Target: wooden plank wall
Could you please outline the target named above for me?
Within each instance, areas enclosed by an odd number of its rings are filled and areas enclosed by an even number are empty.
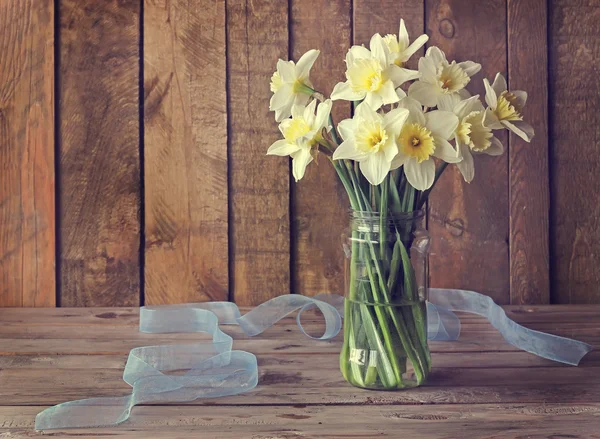
[[[343,78],[345,53],[352,44],[366,44],[373,33],[397,33],[400,16],[406,20],[411,39],[425,32],[449,57],[480,62],[484,67],[469,88],[483,94],[482,78],[502,71],[512,88],[530,92],[524,114],[537,131],[530,145],[511,135],[500,138],[508,149],[503,156],[478,160],[475,180],[468,185],[454,168],[446,173],[430,200],[428,224],[434,239],[431,261],[431,285],[472,289],[489,295],[500,303],[599,303],[600,259],[600,164],[597,155],[600,84],[595,61],[600,53],[600,0],[286,0],[200,0],[195,2],[148,0],[40,0],[5,0],[0,5],[0,306],[116,306],[228,299],[247,306],[290,291],[309,295],[343,291],[343,259],[340,236],[347,223],[347,201],[326,159],[311,165],[300,184],[293,183],[288,160],[264,155],[267,148],[280,134],[269,110],[269,80],[278,57],[296,59],[311,47],[322,50],[311,76],[316,87],[326,94]],[[333,114],[338,121],[352,114],[349,103],[337,102]]]

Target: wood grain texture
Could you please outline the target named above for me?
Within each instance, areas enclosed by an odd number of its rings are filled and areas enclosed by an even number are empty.
[[[280,135],[272,113],[268,111],[270,98],[269,83],[278,59],[288,59],[288,12],[287,3],[264,0],[251,1],[243,0],[232,0],[227,2],[228,92],[229,136],[229,154],[230,256],[232,272],[230,278],[230,298],[243,305],[258,304],[277,295],[290,292],[290,218],[289,207],[290,181],[289,162],[279,157],[266,156],[267,149]]]
[[[137,305],[139,301],[140,280],[139,261],[140,233],[140,190],[138,89],[139,75],[139,21],[140,5],[138,0],[114,0],[99,2],[91,0],[62,0],[59,4],[60,27],[59,140],[60,161],[59,184],[60,207],[59,230],[61,305],[72,306],[108,305],[115,306]]]
[[[0,3],[0,284],[0,306],[55,306],[55,227],[54,160],[54,14],[52,2],[39,2],[32,0],[5,0]]]
[[[579,368],[562,365],[511,348],[480,316],[464,314],[461,341],[432,343],[434,367],[427,386],[395,392],[361,391],[345,383],[339,371],[338,353],[341,345],[341,336],[328,342],[316,342],[303,336],[295,326],[294,316],[287,317],[263,334],[256,337],[243,337],[238,328],[229,326],[223,328],[234,336],[236,348],[257,353],[260,382],[255,390],[236,396],[194,401],[185,405],[135,406],[130,421],[113,428],[52,431],[53,437],[100,436],[171,438],[196,436],[225,438],[342,437],[398,437],[399,431],[412,437],[559,437],[592,438],[599,427],[600,355],[595,351],[586,356]],[[4,309],[0,310],[0,342],[0,435],[8,437],[30,437],[44,434],[32,430],[35,415],[48,405],[85,397],[126,395],[131,389],[121,378],[129,347],[209,339],[200,334],[141,334],[137,327],[138,310],[133,308]],[[530,327],[568,336],[573,330],[581,340],[600,346],[600,307],[587,306],[511,306],[506,308],[510,316]],[[322,328],[319,317],[310,311],[306,316],[305,327],[309,332]],[[440,346],[469,345],[471,341],[479,345],[469,353],[448,351]],[[87,352],[74,353],[73,345],[83,347]],[[47,352],[30,350],[36,343]],[[102,351],[109,345],[113,345],[114,353]],[[270,340],[281,345],[259,345]]]
[[[600,280],[600,192],[600,158],[598,151],[600,136],[600,117],[597,110],[600,106],[600,77],[598,73],[597,60],[600,55],[600,0],[557,0],[550,3],[550,89],[551,187],[551,246],[552,250],[551,277],[553,303],[595,303],[599,302],[598,287]]]
[[[311,163],[303,179],[297,183],[292,183],[291,192],[292,207],[292,266],[293,292],[311,296],[324,292],[344,293],[344,255],[342,248],[341,236],[349,221],[349,203],[347,195],[327,157],[321,154],[316,162]],[[351,44],[351,0],[291,0],[290,34],[292,59],[297,60],[308,50],[317,48],[321,53],[311,72],[311,80],[316,89],[329,96],[335,84],[345,80],[345,55]],[[350,117],[350,103],[346,101],[335,101],[333,111],[335,123]]]
[[[510,134],[509,163],[510,249],[510,303],[550,303],[549,246],[549,216],[548,121],[547,30],[547,0],[536,0],[528,1],[508,0],[508,52],[509,90],[527,90],[528,98],[523,117],[535,128],[535,137],[531,143],[527,143],[514,134]]]
[[[144,266],[145,302],[149,304],[228,300],[227,116],[225,38],[225,1],[204,0],[191,3],[183,0],[164,3],[146,0],[144,10],[144,118],[145,262]]]
[[[302,437],[317,439],[340,437],[365,438],[390,438],[407,437],[423,439],[459,437],[465,439],[516,437],[567,438],[573,439],[594,438],[599,424],[600,404],[487,404],[483,405],[443,404],[432,406],[363,406],[359,405],[314,407],[306,406],[235,407],[235,412],[230,408],[203,406],[200,413],[198,407],[180,406],[150,406],[136,407],[130,420],[121,426],[109,429],[73,429],[52,431],[53,437],[63,438],[84,435],[91,438],[112,434],[127,438],[148,438],[173,439],[201,434],[203,438],[227,439],[240,438],[268,439],[275,438]],[[0,407],[0,433],[6,433],[9,438],[41,437],[42,432],[31,432],[35,415],[42,407]]]
[[[496,302],[503,304],[509,303],[509,256],[508,177],[508,153],[498,157],[477,156],[475,178],[471,184],[466,183],[455,166],[448,167],[437,184],[430,198],[428,226],[432,237],[432,247],[430,261],[431,287],[460,288],[472,290],[491,296]],[[467,87],[472,94],[484,95],[483,77],[493,79],[497,71],[506,75],[507,65],[507,35],[506,4],[504,0],[427,0],[426,4],[429,45],[435,45],[445,52],[449,60],[471,60],[482,65],[482,71],[472,78]],[[504,132],[494,133],[506,147],[507,137]]]

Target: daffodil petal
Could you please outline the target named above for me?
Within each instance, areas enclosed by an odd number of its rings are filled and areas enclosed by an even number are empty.
[[[293,103],[293,93],[292,86],[288,84],[283,84],[273,95],[270,100],[270,110],[273,111],[277,109],[285,106],[289,104]]]
[[[484,126],[488,127],[493,130],[505,129],[504,128],[504,127],[500,122],[496,115],[492,110],[488,108],[488,109],[485,110],[485,114],[483,119],[482,122]]]
[[[373,121],[377,121],[381,119],[381,116],[377,113],[375,108],[371,107],[367,101],[364,102],[358,105],[355,109],[355,117],[360,120]]]
[[[378,92],[378,93],[382,100],[382,103],[385,105],[397,102],[400,99],[395,90],[394,85],[391,81],[386,81]]]
[[[428,83],[432,85],[436,83],[437,79],[436,77],[437,73],[437,68],[435,63],[432,58],[426,57],[420,57],[418,65],[418,69],[421,76],[420,81]]]
[[[305,113],[306,107],[301,105],[293,105],[291,108],[291,114],[292,118],[301,118],[303,117]]]
[[[458,99],[458,103],[454,106],[454,112],[460,120],[465,117],[474,111],[479,111],[484,109],[479,99],[479,95],[473,96],[465,100],[460,100],[460,97],[456,95],[444,95],[447,96],[453,96]],[[442,109],[441,107],[438,108]]]
[[[425,106],[430,107],[436,106],[437,102],[438,95],[440,94],[434,86],[425,82],[417,81],[410,85],[408,92],[408,96],[418,101]]]
[[[500,121],[506,128],[514,133],[527,142],[530,142],[534,136],[534,131],[532,127],[527,123],[523,121]]]
[[[455,93],[450,94],[440,94],[438,97],[438,109],[445,111],[454,111],[460,119],[461,116],[456,108],[461,102],[460,96]]]
[[[342,83],[337,83],[334,88],[331,95],[331,100],[342,100],[355,101],[364,99],[365,93],[361,94],[359,93],[355,93],[351,88],[347,82]]]
[[[421,191],[429,189],[433,184],[435,177],[435,164],[432,158],[419,163],[418,163],[416,159],[412,158],[404,162],[404,172],[409,183],[416,189]]]
[[[339,123],[337,127],[340,134],[343,140],[347,140],[352,138],[355,124],[355,121],[352,119],[344,119]]]
[[[409,158],[408,156],[399,151],[399,152],[393,159],[391,163],[391,170],[393,170],[399,168],[399,167],[404,165]]]
[[[522,108],[524,107],[527,101],[527,96],[528,98],[527,92],[519,90],[516,90],[511,92],[515,97],[516,99],[516,105]]]
[[[433,155],[438,158],[448,163],[459,163],[462,159],[462,155],[445,139],[439,136],[433,136],[435,144],[435,149]]]
[[[320,54],[319,50],[312,49],[303,54],[296,64],[296,73],[298,78],[304,78],[308,76],[311,69],[314,63]]]
[[[428,41],[429,37],[425,33],[412,42],[413,43],[404,50],[401,55],[401,62],[405,62],[417,51]]]
[[[390,171],[391,163],[386,158],[384,152],[379,152],[375,154],[371,154],[364,160],[360,162],[360,170],[371,185],[379,185]]]
[[[277,70],[283,83],[291,83],[295,82],[296,78],[296,70],[293,61],[286,61],[279,59],[277,63]]]
[[[316,127],[320,130],[324,127],[329,127],[329,117],[332,106],[332,102],[331,99],[328,99],[318,105],[314,125]]]
[[[400,19],[398,38],[399,44],[401,49],[405,49],[408,47],[409,43],[409,36],[403,19]]]
[[[346,58],[346,63],[348,67],[353,64],[356,59],[367,59],[371,57],[371,53],[368,49],[363,46],[355,45],[350,48],[347,53]]]
[[[312,162],[313,158],[311,154],[309,148],[303,148],[298,151],[292,155],[292,172],[296,182],[303,178],[307,166]]]
[[[462,161],[456,164],[464,179],[468,184],[473,180],[475,172],[474,161],[473,156],[470,149],[467,145],[461,145],[461,152],[463,159]]]
[[[493,156],[497,156],[502,155],[504,151],[504,147],[500,140],[494,136],[490,139],[491,143],[491,145],[484,151],[483,152],[488,155]]]
[[[399,151],[398,147],[394,138],[390,137],[386,142],[382,150],[385,155],[386,160],[391,163],[394,158],[398,153]]]
[[[398,87],[408,81],[416,79],[420,77],[419,71],[402,68],[396,65],[389,65],[385,71],[385,75],[390,78],[393,83],[394,87]]]
[[[486,91],[485,100],[487,104],[491,109],[495,110],[497,106],[497,95],[493,88],[490,84],[487,78],[484,78],[483,82],[484,82],[485,89]]]
[[[269,148],[266,155],[286,156],[290,155],[295,152],[299,150],[299,148],[295,143],[291,143],[285,139],[281,139],[273,143]]]
[[[339,145],[334,152],[332,158],[335,160],[347,159],[360,161],[366,159],[367,155],[356,148],[354,143],[351,138],[346,140]]]
[[[436,68],[441,64],[447,61],[446,57],[443,51],[442,51],[436,46],[432,46],[427,49],[426,53],[426,57],[431,58],[433,61]]]
[[[386,66],[388,63],[389,51],[382,37],[379,33],[375,33],[372,37],[370,41],[370,50],[372,55],[382,66]]]
[[[385,130],[390,133],[392,137],[396,137],[400,134],[401,130],[409,115],[409,110],[402,108],[397,108],[392,110],[384,115],[384,122]]]
[[[458,118],[453,112],[438,110],[425,113],[426,127],[435,135],[441,137],[446,140],[451,138],[456,130],[459,122]]]
[[[470,77],[478,73],[481,69],[481,64],[473,62],[474,61],[464,61],[464,62],[457,63],[459,67],[464,70],[466,74]]]
[[[315,112],[317,101],[313,100],[310,104],[305,107],[302,116],[309,126],[313,126],[315,117]],[[295,117],[293,114],[292,112],[292,116]]]
[[[364,104],[366,104],[374,110],[378,110],[383,104],[383,100],[381,96],[381,95],[375,93],[369,92],[371,93],[367,93],[364,102]]]
[[[507,88],[507,83],[505,78],[504,77],[501,73],[497,73],[493,82],[492,87],[496,94],[498,96],[502,94],[502,92],[506,91],[508,87]]]
[[[409,110],[409,115],[406,122],[412,123],[416,123],[423,126],[425,125],[426,121],[422,108],[421,104],[417,101],[409,96],[408,97],[401,99],[398,104],[398,108],[404,108]]]

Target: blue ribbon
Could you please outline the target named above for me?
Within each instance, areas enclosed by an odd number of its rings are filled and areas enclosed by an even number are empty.
[[[320,295],[314,298],[298,295],[283,295],[267,301],[242,316],[234,303],[226,302],[197,303],[140,308],[140,331],[147,333],[202,332],[212,335],[212,342],[139,347],[131,349],[122,378],[133,388],[129,396],[94,398],[66,402],[46,409],[36,416],[35,430],[66,428],[113,426],[128,420],[133,406],[140,404],[187,402],[202,398],[211,398],[239,394],[253,389],[258,383],[257,358],[249,352],[232,350],[233,339],[219,329],[219,324],[238,325],[247,336],[258,335],[289,314],[299,310],[297,317],[298,326],[304,334],[317,340],[329,340],[340,332],[343,312],[343,297],[336,295]],[[465,311],[483,316],[514,346],[545,358],[577,366],[581,358],[593,348],[585,343],[524,328],[507,317],[504,311],[488,297],[471,291],[438,289],[430,289],[430,301],[428,305],[428,339],[433,340],[456,340],[460,333],[460,321],[452,311]],[[321,337],[313,337],[304,330],[301,321],[302,312],[317,307],[325,318],[325,331]],[[186,370],[185,374],[174,373]]]

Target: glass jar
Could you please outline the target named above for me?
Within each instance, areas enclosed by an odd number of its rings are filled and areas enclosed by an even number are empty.
[[[431,359],[427,341],[426,301],[428,294],[428,257],[430,241],[425,225],[425,212],[421,210],[409,213],[395,214],[383,217],[377,212],[352,211],[349,231],[344,235],[344,248],[347,257],[345,267],[346,289],[344,321],[344,342],[340,359],[340,366],[344,378],[354,386],[371,389],[399,389],[419,386],[425,382],[431,369]]]

